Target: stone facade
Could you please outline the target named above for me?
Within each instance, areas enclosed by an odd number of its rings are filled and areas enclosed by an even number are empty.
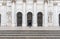
[[[1,20],[1,27],[6,27],[7,26],[8,27],[14,28],[14,29],[17,28],[17,14],[18,12],[21,12],[23,16],[22,16],[22,27],[19,27],[19,28],[25,28],[26,29],[27,28],[28,29],[27,26],[28,23],[27,23],[27,14],[28,12],[32,12],[33,15],[33,17],[32,17],[32,27],[33,29],[36,28],[37,29],[38,28],[38,23],[37,23],[37,14],[38,14],[38,12],[42,12],[42,14],[43,16],[42,16],[42,23],[41,24],[42,24],[42,28],[44,28],[44,29],[47,28],[48,29],[49,27],[53,27],[56,28],[57,27],[58,30],[58,28],[60,23],[59,22],[60,19],[59,19],[60,9],[59,9],[60,8],[60,1],[59,0],[0,0],[0,14],[1,14],[1,19],[0,20]],[[39,27],[40,29],[41,27]],[[31,24],[31,23],[30,23]],[[48,27],[48,28],[47,28]],[[53,28],[52,28],[53,29]]]
[[[60,39],[60,26],[59,28],[60,24],[60,0],[0,0],[0,39]]]

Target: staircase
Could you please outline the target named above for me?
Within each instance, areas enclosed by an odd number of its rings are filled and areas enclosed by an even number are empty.
[[[0,30],[0,38],[5,39],[5,38],[8,39],[60,39],[60,30]]]
[[[0,30],[0,36],[60,36],[60,30]]]

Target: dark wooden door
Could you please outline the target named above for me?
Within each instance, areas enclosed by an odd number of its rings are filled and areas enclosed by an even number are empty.
[[[22,26],[22,14],[23,13],[19,12],[17,14],[17,26]]]
[[[59,15],[59,27],[60,25],[60,13]]]
[[[27,26],[31,27],[32,25],[32,14],[33,13],[29,12],[27,14]]]
[[[0,26],[1,24],[1,13],[0,15]]]
[[[42,26],[43,17],[41,12],[38,12],[37,17],[37,22],[38,26]]]

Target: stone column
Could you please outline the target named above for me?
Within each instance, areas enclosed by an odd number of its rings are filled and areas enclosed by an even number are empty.
[[[37,6],[35,1],[34,6],[34,15],[33,19],[34,17],[33,23],[34,21],[34,26],[32,27],[37,27],[37,12],[36,7],[37,9],[36,5]]]
[[[45,7],[44,5],[45,9],[45,15],[44,13],[45,19],[45,25],[43,26],[48,26],[48,4],[49,3],[45,2]]]
[[[54,11],[53,18],[53,22],[54,26],[59,26],[58,23],[58,17],[59,19],[58,15],[59,17],[58,12],[58,6],[56,2],[54,2],[54,9],[53,13]]]
[[[6,8],[7,2],[6,4],[7,1],[6,0],[2,2],[1,13],[1,25],[2,27],[6,26],[6,20],[7,22],[6,17],[6,12],[7,8],[6,10],[7,6]]]
[[[2,27],[6,26],[6,23],[7,22],[6,18],[7,20],[6,15],[6,6],[2,6],[1,18],[1,25]]]
[[[22,22],[22,26],[25,27],[27,26],[26,21],[26,4],[24,0],[23,7],[23,14],[22,18],[23,16]]]
[[[16,21],[15,18],[15,3],[13,1],[12,6],[12,26],[16,26],[15,21]]]

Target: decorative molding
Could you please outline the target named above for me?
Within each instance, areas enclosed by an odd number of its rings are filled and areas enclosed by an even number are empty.
[[[54,13],[50,12],[48,14],[48,22],[51,23],[52,23],[52,14]]]
[[[7,17],[8,19],[7,24],[10,25],[12,24],[12,15],[10,11],[8,12],[7,13]]]

